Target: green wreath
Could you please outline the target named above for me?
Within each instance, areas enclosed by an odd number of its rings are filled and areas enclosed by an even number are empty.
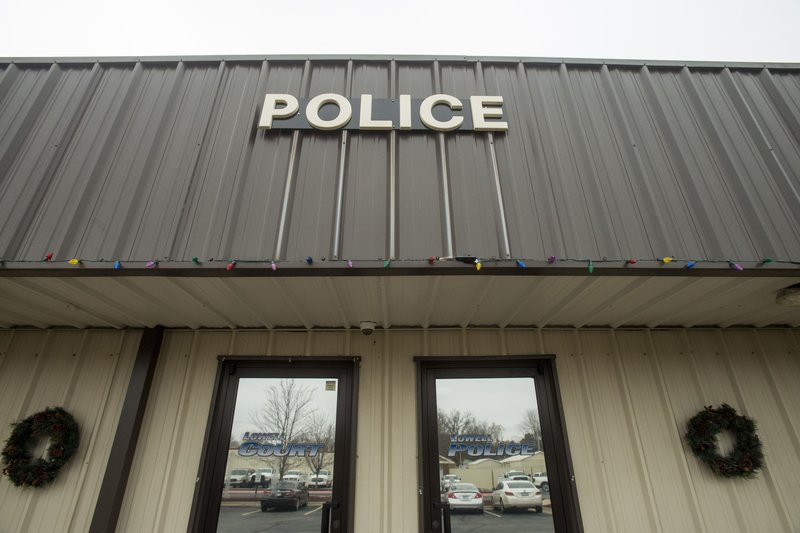
[[[14,428],[1,453],[3,461],[6,465],[3,470],[3,474],[7,475],[16,486],[27,486],[40,487],[53,481],[62,467],[74,454],[80,443],[79,425],[70,414],[60,407],[46,409],[30,416],[20,422],[13,424]],[[41,437],[50,437],[50,442],[44,457],[34,460],[30,450]]]
[[[695,455],[709,466],[716,473],[724,477],[753,477],[763,464],[762,444],[756,433],[756,426],[754,421],[746,416],[738,415],[735,409],[727,404],[723,404],[718,408],[707,406],[689,420],[686,438]],[[726,430],[730,431],[736,439],[732,452],[725,457],[718,452],[717,433]]]

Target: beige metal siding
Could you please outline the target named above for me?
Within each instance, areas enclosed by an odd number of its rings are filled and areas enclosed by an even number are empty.
[[[414,532],[418,529],[417,429],[414,355],[486,355],[555,353],[563,404],[584,525],[587,532],[678,532],[797,531],[800,527],[795,501],[800,489],[800,389],[800,332],[795,329],[690,330],[467,329],[463,330],[417,330],[378,332],[367,338],[356,332],[176,331],[167,333],[118,529],[125,532],[184,531],[188,520],[218,355],[358,355],[362,357],[358,410],[356,528],[357,533]],[[682,438],[687,420],[704,406],[726,402],[756,419],[765,448],[766,466],[755,480],[727,480],[716,477],[690,453]]]
[[[87,530],[91,521],[140,338],[139,331],[22,331],[0,330],[0,442],[5,442],[12,430],[11,424],[49,406],[62,406],[75,417],[80,427],[81,443],[77,452],[52,484],[40,489],[14,487],[7,478],[0,479],[0,532],[82,532]]]

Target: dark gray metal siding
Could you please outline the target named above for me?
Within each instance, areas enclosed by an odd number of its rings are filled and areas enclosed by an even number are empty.
[[[653,258],[668,255],[699,259],[800,259],[800,74],[794,68],[567,63],[489,60],[289,59],[16,63],[0,60],[0,259],[38,260],[51,250],[56,258],[139,260],[209,258],[303,260],[306,256],[345,259],[412,258],[458,254],[485,257],[543,259],[550,255],[580,258]],[[417,99],[439,91],[464,97],[474,94],[502,94],[509,130],[507,134],[399,132],[258,132],[255,125],[266,92],[285,92],[304,97],[324,92],[392,98],[404,92]]]

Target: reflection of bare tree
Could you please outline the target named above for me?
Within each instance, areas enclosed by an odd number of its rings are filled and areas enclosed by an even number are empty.
[[[283,379],[279,385],[265,389],[265,401],[259,408],[251,413],[252,422],[264,433],[276,433],[282,435],[282,444],[294,442],[296,438],[309,432],[311,419],[316,412],[312,405],[313,390],[296,383],[294,379]],[[289,460],[287,456],[277,457],[277,465],[280,480],[283,476]]]
[[[529,409],[525,411],[523,420],[519,425],[520,429],[526,434],[521,442],[529,443],[534,445],[534,451],[542,450],[542,438],[541,425],[538,414],[537,409]]]
[[[309,428],[305,435],[305,440],[310,443],[315,444],[322,444],[323,446],[315,456],[305,456],[308,467],[315,478],[322,469],[328,469],[332,465],[335,440],[335,433],[334,426],[323,413],[316,412],[308,417],[308,422]]]

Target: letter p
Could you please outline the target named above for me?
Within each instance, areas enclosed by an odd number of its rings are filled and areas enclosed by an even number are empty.
[[[273,119],[285,119],[290,117],[297,113],[299,109],[299,102],[294,96],[287,94],[266,94],[263,107],[258,126],[259,129],[272,129],[273,125]]]

